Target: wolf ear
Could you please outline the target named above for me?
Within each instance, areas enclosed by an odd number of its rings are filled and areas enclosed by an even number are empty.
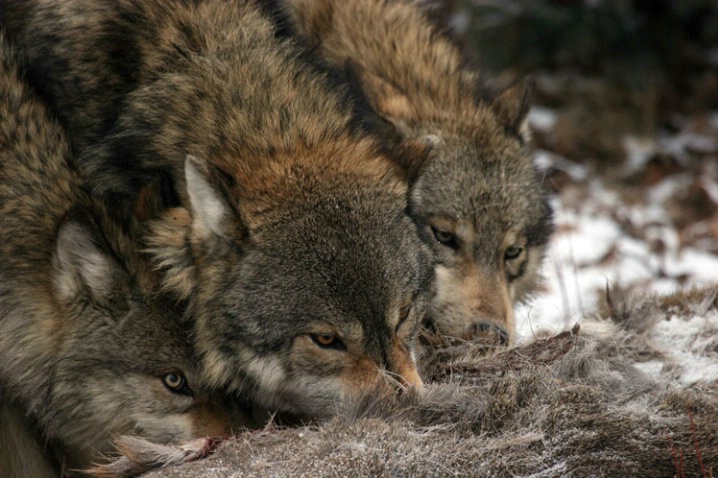
[[[210,175],[212,166],[191,155],[187,155],[185,163],[185,176],[188,195],[191,208],[193,237],[200,239],[209,239],[213,237],[225,237],[230,232],[228,222],[232,212],[231,207],[225,199],[221,191],[212,184]]]
[[[528,113],[532,103],[535,89],[535,80],[529,77],[521,81],[517,82],[511,85],[498,94],[492,101],[492,106],[497,115],[507,127],[510,132],[520,137],[525,141],[530,140],[527,118]]]
[[[128,310],[127,296],[126,292],[130,279],[125,270],[120,265],[93,223],[75,215],[64,222],[60,227],[56,241],[53,262],[53,281],[56,294],[63,302],[70,303],[76,300],[84,294],[88,294],[91,301],[107,308],[116,316],[120,316]]]
[[[185,180],[190,209],[182,207],[166,209],[158,219],[150,222],[148,233],[145,237],[146,249],[154,262],[163,272],[163,286],[183,300],[188,299],[196,288],[196,256],[219,241],[244,239],[246,233],[238,215],[226,200],[228,184],[222,184],[222,173],[215,167],[189,154],[185,160]]]

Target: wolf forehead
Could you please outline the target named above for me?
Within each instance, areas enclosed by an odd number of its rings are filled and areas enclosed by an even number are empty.
[[[547,213],[546,195],[540,174],[532,164],[529,151],[517,140],[508,139],[498,142],[488,142],[468,141],[462,138],[443,137],[423,175],[419,178],[412,196],[412,205],[416,213],[425,218],[436,216],[463,221],[468,221],[477,226],[488,227],[494,224],[503,228],[526,225],[543,220]]]
[[[258,330],[255,325],[266,320],[285,322],[293,327],[322,322],[338,326],[359,320],[367,330],[386,321],[388,316],[396,316],[398,310],[411,304],[415,297],[429,289],[433,271],[431,254],[417,234],[415,224],[403,210],[366,214],[368,208],[382,209],[375,203],[344,201],[336,199],[313,205],[312,210],[295,211],[283,220],[267,225],[252,240],[255,246],[250,248],[235,274],[228,275],[227,294],[220,297],[220,309],[232,303],[231,310],[252,311],[246,320],[229,322],[234,330],[242,335]],[[287,340],[286,329],[276,329],[262,332],[271,341]]]
[[[161,364],[166,368],[171,365],[182,368],[193,362],[194,347],[191,337],[191,320],[182,318],[184,310],[175,304],[168,304],[166,298],[142,297],[135,297],[136,305],[125,316],[96,321],[92,326],[82,322],[76,325],[84,332],[80,339],[75,340],[68,351],[82,357],[95,357],[119,367],[125,366],[129,369],[136,369],[140,367],[143,371],[154,372]]]

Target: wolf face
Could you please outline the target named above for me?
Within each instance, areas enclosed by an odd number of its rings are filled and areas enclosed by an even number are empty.
[[[228,435],[234,423],[227,404],[223,404],[219,397],[213,398],[200,388],[199,373],[191,340],[191,322],[183,317],[183,311],[173,299],[154,292],[133,273],[127,274],[128,264],[116,259],[110,249],[105,249],[104,239],[80,216],[68,220],[60,227],[52,262],[52,290],[63,314],[55,332],[64,338],[55,345],[56,363],[47,371],[45,402],[30,410],[39,416],[47,437],[56,441],[68,463],[90,463],[98,454],[110,452],[112,437],[118,434],[137,434],[159,443],[178,443],[199,437]],[[34,324],[27,324],[27,340],[52,341],[35,330]]]
[[[430,306],[431,321],[442,334],[463,339],[494,337],[505,343],[512,341],[515,328],[513,305],[529,298],[536,285],[545,246],[551,231],[550,212],[534,170],[529,162],[524,160],[525,148],[517,138],[487,135],[469,142],[462,138],[456,139],[447,134],[436,149],[435,158],[417,184],[412,195],[412,211],[424,226],[424,232],[434,250],[436,259],[436,295]]]
[[[235,409],[200,388],[193,344],[189,338],[192,325],[182,304],[159,291],[159,282],[129,233],[111,219],[104,204],[88,196],[76,173],[68,166],[69,146],[61,127],[49,119],[45,108],[19,79],[12,55],[0,37],[0,166],[0,369],[3,400],[11,400],[37,429],[36,433],[57,450],[63,463],[70,468],[86,467],[112,449],[112,437],[117,434],[138,434],[159,442],[176,442],[208,435],[227,435],[233,426],[243,424]],[[3,446],[13,441],[2,439]]]
[[[528,299],[539,280],[539,270],[544,247],[552,230],[551,215],[539,173],[534,169],[525,144],[527,140],[525,120],[530,104],[532,88],[530,83],[516,85],[499,92],[486,88],[484,78],[470,66],[471,61],[445,30],[429,18],[433,14],[412,1],[355,0],[347,3],[328,0],[285,0],[285,8],[297,29],[320,56],[337,65],[349,65],[350,72],[357,77],[374,108],[404,138],[431,138],[435,145],[431,161],[413,189],[411,211],[423,223],[424,236],[435,250],[437,294],[429,309],[429,324],[445,335],[465,339],[487,336],[502,343],[511,343],[515,334],[513,304]]]
[[[155,225],[152,251],[166,270],[170,286],[179,289],[186,286],[198,318],[198,340],[210,386],[228,387],[252,399],[257,407],[286,412],[305,418],[327,416],[340,411],[342,403],[365,390],[384,385],[421,388],[422,384],[414,363],[414,338],[430,293],[432,274],[428,252],[416,233],[416,226],[380,179],[359,189],[346,179],[320,188],[282,184],[291,202],[276,202],[277,197],[254,200],[224,195],[202,175],[206,165],[191,157],[185,167],[192,211],[178,210]],[[177,256],[177,244],[190,244],[191,250]],[[183,237],[176,237],[179,223],[184,225]],[[294,180],[303,172],[296,168]],[[399,188],[395,194],[407,194]]]

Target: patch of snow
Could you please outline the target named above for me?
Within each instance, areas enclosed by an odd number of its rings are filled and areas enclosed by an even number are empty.
[[[652,337],[658,347],[666,356],[672,366],[668,368],[669,372],[661,369],[660,373],[670,373],[678,382],[684,385],[691,385],[701,382],[710,382],[718,380],[718,343],[716,339],[718,332],[718,313],[714,312],[703,316],[695,316],[684,318],[675,316],[668,320],[662,321],[656,325],[652,331]]]
[[[687,148],[694,146],[697,146],[698,150],[705,148],[710,149],[710,145],[703,142],[703,137],[701,136],[688,133],[681,133],[683,134],[674,135],[664,138],[660,142],[660,149],[680,162],[685,163],[688,159]]]
[[[620,200],[614,192],[607,190],[596,179],[590,183],[591,199],[581,204],[564,205],[555,197],[551,202],[554,208],[557,231],[549,246],[544,267],[544,291],[528,304],[517,307],[516,312],[519,342],[529,339],[539,333],[560,331],[570,327],[582,317],[596,313],[596,308],[608,285],[630,287],[639,292],[668,294],[687,287],[718,284],[718,256],[695,248],[681,246],[680,238],[658,199],[666,199],[689,178],[679,177],[676,181],[660,183],[649,194],[653,200],[646,205],[625,205],[616,213]],[[643,230],[643,238],[630,237],[618,222],[617,217]]]
[[[705,191],[714,203],[718,204],[718,182],[713,178],[706,175],[700,178],[700,182]]]
[[[552,168],[560,170],[566,173],[575,181],[581,182],[586,180],[588,177],[588,171],[585,166],[584,166],[548,151],[542,150],[537,150],[534,154],[533,159],[533,163],[539,170],[544,171]]]
[[[680,175],[673,175],[667,178],[650,188],[648,195],[648,200],[653,203],[663,203],[681,191],[689,188],[693,180],[693,176],[688,173]]]
[[[664,366],[664,362],[660,360],[651,360],[649,361],[641,362],[633,364],[636,368],[650,376],[654,377],[658,377],[662,373]]]
[[[657,147],[656,142],[651,138],[642,138],[630,135],[627,135],[623,140],[623,147],[626,153],[626,159],[624,166],[626,174],[630,174],[643,169],[646,164],[652,156],[656,153]]]
[[[707,252],[691,248],[685,248],[677,254],[667,256],[664,267],[669,276],[685,275],[689,277],[689,285],[701,285],[718,282],[718,256]]]
[[[541,131],[549,131],[553,129],[558,119],[558,115],[556,111],[545,107],[533,106],[530,110],[527,117],[530,126],[535,129]]]

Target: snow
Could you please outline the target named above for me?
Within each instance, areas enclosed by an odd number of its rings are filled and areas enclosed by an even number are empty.
[[[548,108],[535,106],[529,111],[528,120],[532,128],[539,130],[547,131],[553,129],[558,119],[558,115],[555,111]]]
[[[706,315],[697,315],[687,318],[674,316],[670,319],[659,322],[653,331],[652,338],[666,356],[659,373],[667,373],[684,385],[691,385],[701,382],[715,382],[718,378],[718,313],[713,312]]]
[[[551,201],[555,214],[556,232],[547,251],[543,270],[544,290],[531,302],[516,309],[519,343],[524,343],[537,336],[566,330],[583,319],[597,315],[599,302],[605,294],[607,286],[627,288],[638,294],[667,294],[702,286],[718,286],[718,256],[682,240],[681,231],[673,224],[665,205],[698,184],[705,191],[707,199],[718,205],[718,168],[708,162],[702,175],[676,172],[639,191],[642,199],[627,205],[618,193],[585,166],[550,152],[539,150],[534,154],[534,162],[541,169],[553,168],[564,172],[586,192],[585,199],[575,200],[554,196]],[[652,339],[665,358],[635,364],[639,369],[652,376],[666,375],[684,386],[718,380],[718,313],[712,311],[660,321],[652,331]],[[657,154],[668,154],[680,163],[686,160],[688,153],[712,154],[718,151],[718,142],[713,138],[688,132],[684,130],[670,137],[649,139],[627,136],[623,144],[626,155],[624,174],[640,173]],[[541,130],[550,130],[557,119],[552,111],[534,108],[529,116],[532,127]],[[690,231],[706,231],[711,225],[699,222],[690,226]],[[710,118],[711,127],[718,129],[718,112]]]

